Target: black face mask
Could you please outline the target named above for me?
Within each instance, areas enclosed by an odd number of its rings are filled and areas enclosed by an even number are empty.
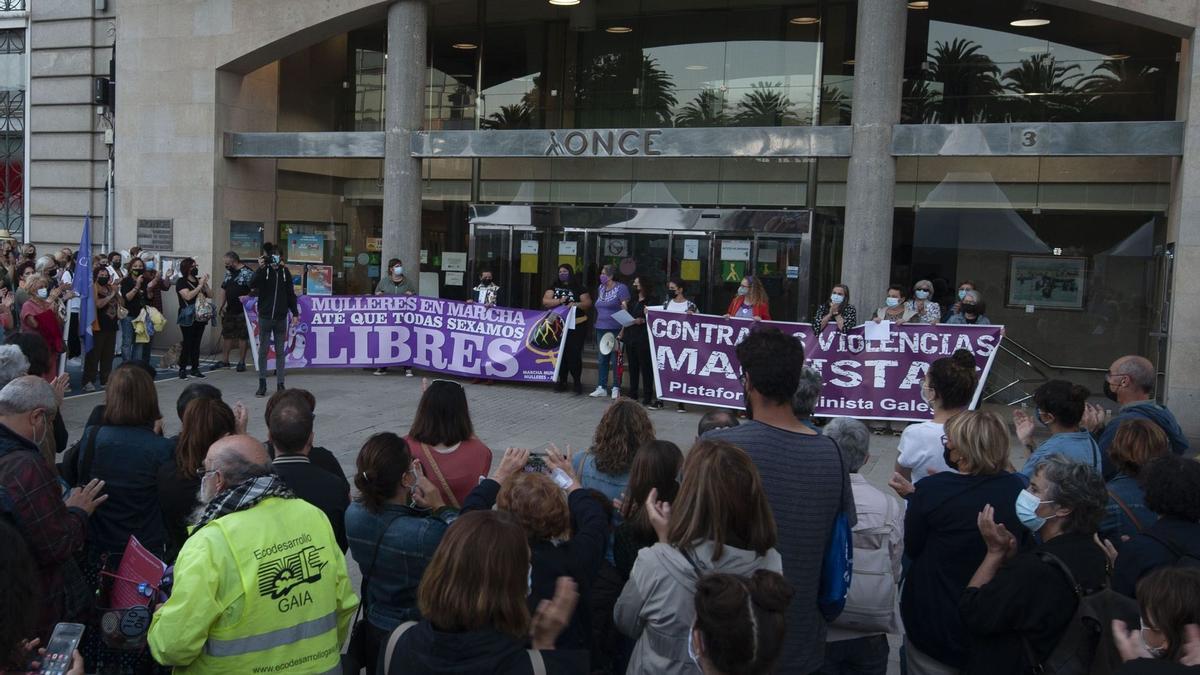
[[[1118,402],[1117,393],[1112,389],[1110,384],[1106,378],[1103,383],[1103,392],[1105,397],[1114,402]]]
[[[978,310],[977,305],[973,304],[963,304],[961,307],[962,312],[965,314],[971,314],[973,315],[978,314]]]
[[[480,282],[484,285],[490,285],[492,282],[492,277],[482,277]]]
[[[948,447],[944,447],[943,456],[944,461],[949,468],[955,471],[959,471],[960,467],[959,463],[951,460],[951,451]]]
[[[105,276],[100,276],[102,277],[98,277],[98,283],[102,286],[107,286],[109,283],[109,277]]]

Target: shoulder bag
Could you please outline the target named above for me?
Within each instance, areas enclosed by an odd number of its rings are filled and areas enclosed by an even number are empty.
[[[845,510],[846,484],[848,480],[840,447],[832,441],[839,460],[841,486],[838,509],[833,521],[823,557],[818,598],[819,609],[826,621],[832,621],[843,611],[851,582],[853,562],[853,533]]]
[[[438,481],[439,489],[443,490],[443,495],[446,499],[447,504],[456,509],[460,509],[460,505],[455,494],[445,478],[434,456],[435,451],[425,443],[421,443],[421,447]]]
[[[366,615],[370,603],[368,594],[370,577],[374,573],[383,539],[391,526],[400,516],[396,515],[387,522],[378,537],[375,545],[370,568],[364,573],[360,586],[360,603],[352,627],[351,635],[346,650],[341,656],[342,673],[359,673],[361,669],[366,668],[377,659],[378,654],[372,655],[368,652],[369,635],[369,620]]]
[[[1138,533],[1144,533],[1144,527],[1134,513],[1120,497],[1109,488],[1107,491],[1110,498],[1115,502],[1134,525]]]

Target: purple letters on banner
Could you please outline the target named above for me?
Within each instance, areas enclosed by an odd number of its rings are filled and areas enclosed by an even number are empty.
[[[932,361],[952,355],[958,349],[966,349],[974,355],[979,381],[973,406],[977,404],[1001,338],[1002,326],[945,325],[892,325],[887,341],[866,340],[861,326],[841,335],[832,327],[817,337],[808,324],[772,322],[694,314],[681,314],[647,309],[651,348],[655,361],[656,389],[661,400],[721,407],[745,409],[736,345],[752,330],[771,326],[802,339],[807,364],[822,373],[823,387],[814,414],[818,416],[848,416],[864,419],[923,421],[932,418],[932,411],[921,398],[921,384]]]
[[[299,323],[289,329],[286,356],[286,368],[348,368],[408,366],[451,374],[509,381],[550,382],[556,381],[559,359],[574,309],[562,308],[540,311],[493,307],[450,300],[412,296],[301,296],[298,300],[301,315]],[[246,310],[249,339],[256,355],[259,333],[256,298],[242,298]],[[268,359],[273,365],[276,358],[273,348]]]

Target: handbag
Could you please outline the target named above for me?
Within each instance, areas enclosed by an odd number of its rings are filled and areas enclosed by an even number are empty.
[[[341,656],[341,664],[343,675],[356,675],[368,664],[376,661],[378,654],[372,655],[368,653],[368,640],[369,623],[364,610],[369,605],[369,598],[368,591],[370,578],[375,569],[382,541],[391,526],[399,517],[398,515],[389,520],[381,532],[376,542],[371,565],[368,572],[364,574],[360,586],[360,595],[361,601],[353,623],[350,638],[345,651]]]
[[[845,479],[841,487],[838,511],[834,518],[827,545],[823,557],[818,598],[819,609],[826,621],[833,621],[844,609],[852,577],[853,557],[853,534],[845,508]],[[840,447],[834,440],[834,446],[837,453],[841,470],[839,476],[846,475]]]
[[[200,293],[197,298],[195,304],[196,321],[206,322],[213,318],[215,311],[215,307],[211,300],[204,294]]]
[[[443,495],[449,505],[456,509],[461,508],[455,494],[449,485],[435,459],[433,450],[427,444],[423,443],[421,445],[423,452],[431,465],[439,482],[439,488],[444,491]]]
[[[194,304],[185,304],[179,307],[177,318],[177,323],[179,327],[184,328],[192,326],[196,320],[196,310]]]

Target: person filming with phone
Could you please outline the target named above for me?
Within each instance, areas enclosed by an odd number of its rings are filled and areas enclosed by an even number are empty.
[[[257,309],[259,328],[258,366],[259,384],[256,397],[266,397],[266,376],[269,352],[273,343],[276,354],[276,372],[277,390],[285,389],[285,357],[289,326],[299,324],[299,310],[291,273],[282,261],[278,248],[274,243],[268,242],[262,246],[262,254],[258,260],[258,266],[251,284],[252,292],[257,298]],[[291,316],[290,325],[288,320],[289,312]]]

